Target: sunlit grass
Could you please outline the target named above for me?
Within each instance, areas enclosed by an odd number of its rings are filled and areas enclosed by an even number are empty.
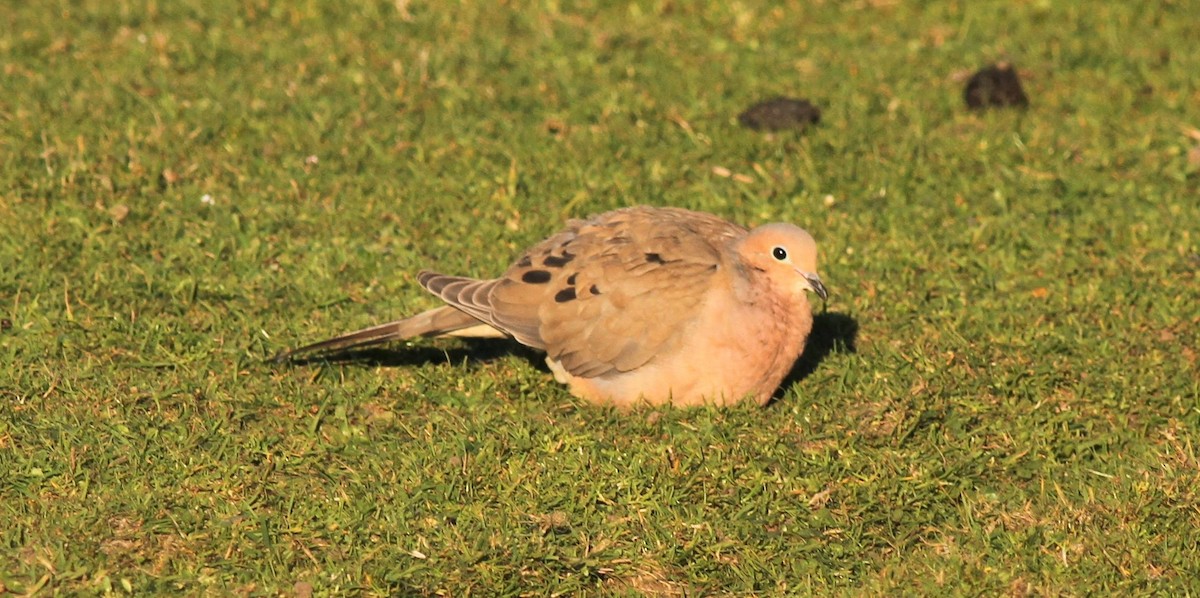
[[[1117,3],[665,3],[419,4],[269,3],[256,1],[9,3],[0,34],[0,306],[0,454],[0,587],[15,593],[338,595],[612,593],[616,594],[1195,594],[1200,526],[1200,367],[1197,363],[1200,283],[1200,61],[1196,2]],[[819,319],[813,354],[770,408],[616,413],[579,404],[540,367],[537,356],[504,343],[419,342],[372,353],[355,362],[287,367],[263,362],[278,350],[435,305],[412,279],[419,268],[491,276],[567,218],[639,203],[704,209],[747,224],[787,219],[816,233],[832,298]],[[1032,105],[1024,111],[967,112],[960,87],[972,70],[1003,58],[1016,63]],[[803,133],[760,134],[739,127],[735,115],[754,102],[784,93],[819,104],[823,119]]]

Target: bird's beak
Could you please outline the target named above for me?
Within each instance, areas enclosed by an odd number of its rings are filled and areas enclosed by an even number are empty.
[[[810,287],[823,301],[827,301],[828,295],[828,291],[818,275],[815,273],[801,273],[808,283]]]

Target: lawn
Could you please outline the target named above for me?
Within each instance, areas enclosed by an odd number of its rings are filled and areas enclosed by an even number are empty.
[[[1200,56],[1197,0],[1145,2],[630,2],[441,3],[232,0],[0,2],[0,539],[0,594],[339,595],[1085,595],[1200,595]],[[808,354],[768,408],[647,409],[625,414],[580,403],[554,382],[536,354],[506,342],[419,340],[305,365],[269,362],[277,351],[437,305],[414,281],[420,268],[488,277],[571,218],[638,203],[706,210],[745,224],[792,221],[817,236],[830,300],[818,312]],[[972,71],[1000,60],[1015,64],[1031,103],[1026,109],[967,110],[962,89]],[[809,99],[823,110],[820,123],[801,132],[761,133],[740,126],[739,112],[777,94]]]

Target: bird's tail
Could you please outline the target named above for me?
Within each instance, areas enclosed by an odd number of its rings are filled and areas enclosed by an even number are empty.
[[[275,356],[274,360],[278,362],[285,361],[302,354],[329,353],[354,348],[376,345],[396,340],[402,340],[417,337],[444,336],[457,336],[486,338],[506,336],[496,329],[453,307],[444,306],[420,313],[411,317],[352,332],[297,348],[284,351]]]

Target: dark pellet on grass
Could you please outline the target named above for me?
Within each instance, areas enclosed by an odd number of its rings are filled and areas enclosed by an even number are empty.
[[[964,91],[964,98],[969,109],[983,109],[993,107],[1026,107],[1030,103],[1023,90],[1015,68],[1009,63],[998,63],[981,69],[969,78]]]
[[[777,97],[754,105],[739,114],[738,121],[744,126],[754,130],[778,131],[789,129],[803,130],[810,125],[819,123],[821,112],[819,108],[807,100],[782,97]]]
[[[0,329],[5,331],[11,329],[13,325],[11,320],[7,318],[3,318],[5,319],[0,319]]]

